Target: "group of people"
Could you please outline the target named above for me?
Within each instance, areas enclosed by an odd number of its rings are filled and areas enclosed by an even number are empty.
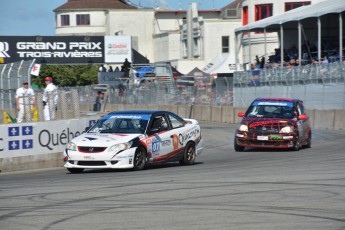
[[[282,61],[285,67],[289,67],[301,65],[314,64],[329,64],[330,62],[339,60],[340,56],[339,51],[339,46],[337,43],[333,43],[328,41],[324,42],[321,46],[322,54],[321,60],[317,60],[317,56],[318,50],[315,44],[313,44],[307,41],[302,45],[301,50],[301,61],[298,56],[299,51],[298,48],[294,45],[288,48],[284,49],[283,53],[283,57],[281,57],[281,49],[279,48],[274,49],[274,54],[269,56],[267,62],[266,61],[263,55],[260,60],[257,54],[255,61],[251,66],[251,70],[252,69],[275,68],[281,66]]]
[[[22,86],[16,90],[16,101],[17,119],[17,123],[21,123],[24,121],[29,122],[33,121],[33,111],[36,107],[36,102],[37,104],[35,93],[33,89],[29,86],[29,82],[25,81]],[[58,93],[58,89],[53,82],[53,78],[49,76],[44,78],[46,86],[44,90],[42,99],[44,118],[46,121],[55,119],[56,115],[58,99],[59,99]]]
[[[122,65],[120,70],[118,66],[116,66],[115,71],[111,65],[110,65],[108,69],[106,69],[106,68],[103,64],[100,66],[98,71],[101,72],[124,72],[124,76],[127,77],[129,77],[130,67],[131,69],[131,64],[126,57],[125,60]]]

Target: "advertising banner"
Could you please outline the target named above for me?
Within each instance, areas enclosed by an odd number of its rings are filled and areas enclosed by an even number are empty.
[[[131,36],[47,36],[0,36],[0,57],[4,64],[22,61],[23,60],[31,60],[36,59],[36,63],[41,64],[86,64],[123,63],[126,57],[131,63],[132,59]]]
[[[127,57],[129,62],[132,62],[132,56],[131,37],[129,36],[105,36],[105,62],[108,63],[123,63]]]
[[[49,125],[45,122],[24,123],[18,124],[14,124],[0,125],[0,158],[7,158],[52,153],[63,152],[67,143],[77,136],[83,133],[86,127],[88,127],[94,124],[98,118],[87,118],[68,120],[49,121]]]

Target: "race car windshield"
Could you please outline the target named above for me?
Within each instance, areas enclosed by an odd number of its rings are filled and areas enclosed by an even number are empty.
[[[118,133],[125,134],[144,134],[146,131],[147,126],[149,118],[149,116],[147,115],[124,115],[120,114],[122,115],[108,115],[97,121],[97,122],[88,132],[95,133],[93,132],[101,133],[105,133],[114,134]]]
[[[292,103],[259,103],[255,104],[254,102],[254,104],[250,106],[246,114],[247,117],[271,118],[293,118],[294,116],[293,110]]]

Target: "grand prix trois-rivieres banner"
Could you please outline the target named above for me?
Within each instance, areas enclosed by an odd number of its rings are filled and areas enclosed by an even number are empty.
[[[0,60],[4,63],[18,62],[24,60],[31,60],[36,59],[36,63],[49,64],[74,64],[123,63],[126,57],[130,63],[132,60],[131,36],[0,36]]]

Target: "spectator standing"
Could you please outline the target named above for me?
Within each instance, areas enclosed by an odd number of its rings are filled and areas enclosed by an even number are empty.
[[[108,70],[108,72],[114,72],[112,66],[110,66]]]
[[[127,58],[126,57],[122,67],[124,74],[125,77],[129,77],[129,72],[131,67],[131,63],[129,62]]]
[[[102,91],[98,91],[96,97],[96,101],[94,107],[94,111],[100,111],[101,109],[101,105],[104,99],[104,93]]]
[[[47,120],[54,120],[55,118],[55,114],[57,110],[58,96],[58,91],[57,87],[53,84],[53,78],[49,76],[44,79],[45,81],[46,87],[44,90],[43,97],[44,115],[44,119]]]
[[[103,64],[99,67],[99,72],[106,72],[107,71]]]
[[[266,68],[265,67],[265,58],[264,55],[261,59],[260,65],[260,69]]]
[[[23,82],[23,86],[17,89],[16,92],[16,109],[18,110],[17,123],[22,123],[25,117],[25,121],[28,121],[26,122],[32,121],[32,109],[35,107],[36,103],[35,94],[32,88],[29,85],[27,81]]]

